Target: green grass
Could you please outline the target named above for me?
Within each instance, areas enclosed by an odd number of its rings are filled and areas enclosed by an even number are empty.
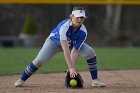
[[[111,70],[127,69],[140,69],[140,48],[97,48],[96,54],[98,55],[99,67],[100,69]]]
[[[97,56],[98,66],[99,70],[115,70],[140,69],[140,48],[97,48],[93,49],[95,50]],[[0,75],[1,75],[13,74],[22,73],[27,66],[35,57],[39,51],[41,49],[37,48],[0,48]],[[40,69],[36,72],[38,73],[42,73],[57,72],[61,72],[66,70],[67,68],[67,66],[63,56],[63,53],[59,53],[56,55],[50,60]],[[79,57],[78,61],[76,64],[76,69],[79,70],[88,70],[88,67],[84,58],[80,57]]]

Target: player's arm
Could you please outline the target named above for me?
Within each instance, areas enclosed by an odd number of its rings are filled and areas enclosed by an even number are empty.
[[[76,62],[77,62],[78,56],[78,50],[73,47],[73,49],[71,51],[71,59],[74,66]]]
[[[77,72],[75,70],[74,65],[71,59],[69,47],[68,42],[67,40],[60,40],[63,51],[64,55],[66,61],[70,71],[70,75],[71,77],[75,77],[77,74]]]

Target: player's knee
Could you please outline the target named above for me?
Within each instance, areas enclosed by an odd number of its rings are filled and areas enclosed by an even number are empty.
[[[88,51],[88,53],[87,58],[91,58],[97,55],[95,53],[93,49],[94,48],[89,48]]]

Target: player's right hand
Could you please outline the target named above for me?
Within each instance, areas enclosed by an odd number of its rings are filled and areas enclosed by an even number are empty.
[[[69,69],[70,73],[70,77],[73,78],[77,76],[77,72],[76,72],[75,68],[71,68]]]

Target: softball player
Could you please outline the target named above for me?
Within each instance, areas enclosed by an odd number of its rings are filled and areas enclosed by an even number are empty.
[[[24,71],[20,79],[17,80],[14,85],[15,87],[19,87],[23,86],[23,83],[35,72],[46,62],[53,56],[58,52],[63,51],[65,59],[67,63],[70,73],[70,77],[74,77],[78,74],[77,73],[74,66],[77,60],[78,56],[78,55],[82,56],[86,58],[90,73],[91,73],[92,81],[92,86],[105,86],[105,84],[98,79],[98,73],[96,60],[96,56],[94,51],[93,48],[88,45],[89,44],[84,43],[87,37],[87,31],[83,23],[86,17],[85,12],[85,10],[81,7],[74,7],[74,8],[71,14],[70,13],[70,18],[64,20],[57,25],[56,28],[53,29],[49,36],[46,40],[42,48],[35,59],[33,60],[31,64],[30,63]]]

